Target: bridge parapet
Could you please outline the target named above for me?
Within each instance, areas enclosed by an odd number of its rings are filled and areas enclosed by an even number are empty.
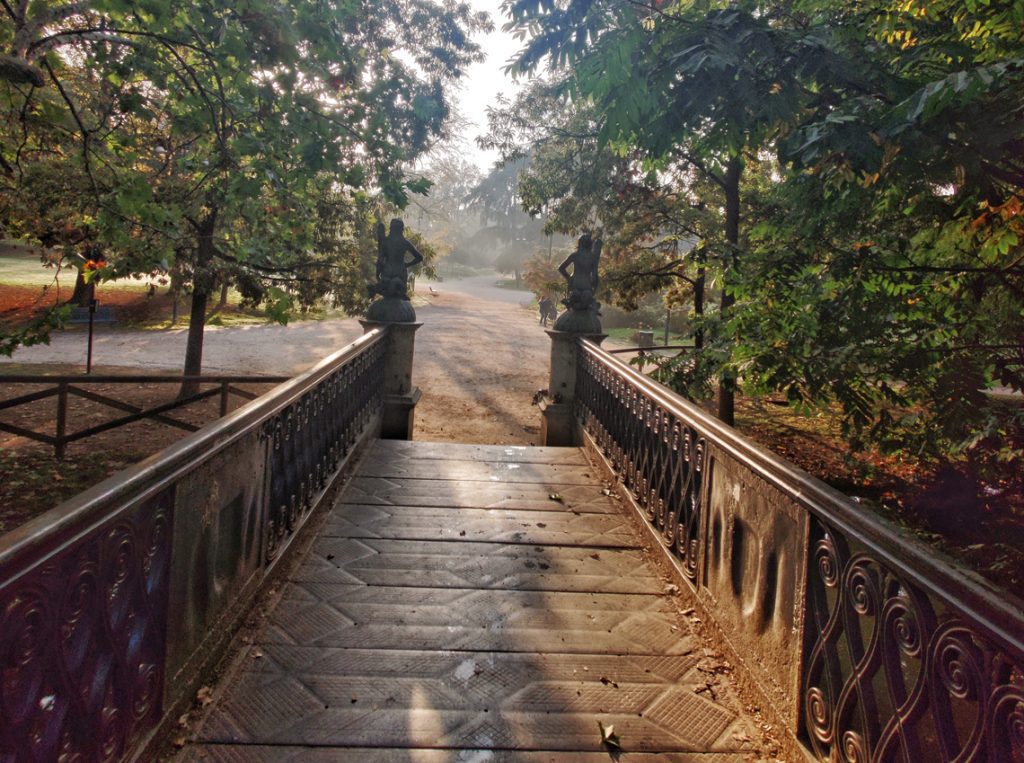
[[[587,446],[621,482],[624,492],[665,548],[785,727],[811,757],[832,761],[1024,761],[1024,604],[932,551],[825,484],[752,443],[684,399],[618,361],[591,342],[579,340],[573,397],[575,417]]]
[[[202,671],[212,665],[296,535],[361,444],[380,433],[388,330],[378,327],[299,376],[156,455],[116,475],[0,539],[0,761],[117,760],[140,754],[166,720],[176,718],[194,695]]]

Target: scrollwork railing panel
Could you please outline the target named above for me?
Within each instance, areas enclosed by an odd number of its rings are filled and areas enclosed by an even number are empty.
[[[119,514],[63,550],[49,556],[4,585],[0,593],[0,718],[0,734],[5,760],[117,760],[154,725],[161,713],[164,670],[165,621],[169,577],[173,491],[169,490],[131,510]]]
[[[816,634],[805,662],[804,721],[807,742],[820,759],[920,762],[924,760],[1024,762],[1024,660],[999,645],[984,623],[974,622],[949,603],[920,589],[906,573],[863,548],[856,547],[826,522],[816,518],[812,524],[812,555],[808,606]]]
[[[270,440],[270,495],[266,553],[267,560],[273,560],[301,524],[327,480],[357,441],[360,434],[381,405],[386,345],[378,341],[336,369],[316,387],[275,414],[263,427]]]
[[[719,598],[726,585],[701,568],[701,553],[740,580],[739,602],[749,581],[759,581],[750,561],[776,560],[765,580],[787,580],[793,618],[780,610],[774,618],[803,650],[788,668],[759,654],[769,632],[744,643],[744,624],[719,622],[723,630],[757,655],[748,666],[763,687],[776,687],[792,711],[781,713],[800,741],[820,760],[916,763],[923,761],[1024,763],[1024,611],[1015,595],[999,591],[959,570],[824,484],[756,446],[694,406],[585,341],[579,344],[574,407],[579,421],[705,602],[719,605],[718,619],[738,615]],[[745,544],[728,538],[756,529],[761,534],[748,559],[734,552]]]
[[[689,580],[695,584],[697,577],[703,494],[703,456],[706,449],[705,439],[696,429],[635,387],[592,354],[584,352],[580,357],[577,372],[576,406],[582,425],[603,451],[648,520],[658,531],[663,543],[678,557]]]

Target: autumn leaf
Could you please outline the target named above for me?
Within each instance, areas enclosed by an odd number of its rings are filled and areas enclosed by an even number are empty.
[[[601,734],[601,741],[603,745],[614,750],[621,750],[621,744],[618,735],[614,733],[614,725],[604,726],[600,721],[596,721]]]

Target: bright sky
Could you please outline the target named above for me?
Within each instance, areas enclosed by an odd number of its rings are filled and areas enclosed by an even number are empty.
[[[497,95],[503,93],[511,97],[517,85],[502,72],[507,61],[521,46],[521,41],[514,39],[512,35],[500,31],[506,20],[502,15],[500,9],[501,0],[469,0],[474,10],[489,12],[496,29],[490,34],[478,39],[487,56],[486,62],[472,65],[458,100],[458,107],[461,114],[472,123],[465,140],[469,158],[475,162],[483,171],[487,171],[497,158],[497,153],[481,151],[475,144],[475,137],[486,130],[486,107],[493,104]]]

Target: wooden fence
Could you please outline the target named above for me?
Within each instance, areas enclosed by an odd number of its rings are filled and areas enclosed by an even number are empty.
[[[288,381],[288,376],[254,375],[212,375],[190,376],[164,375],[0,375],[0,386],[8,388],[12,385],[47,385],[42,389],[0,401],[0,412],[54,397],[58,400],[53,435],[1,421],[0,430],[53,446],[57,459],[63,458],[68,444],[129,424],[147,419],[190,432],[197,431],[200,427],[166,414],[182,407],[220,395],[220,416],[227,415],[231,394],[252,401],[257,395],[235,385],[241,384],[274,384]],[[181,384],[192,381],[210,388],[148,408],[144,408],[85,388],[85,385],[112,384]],[[128,414],[73,432],[68,432],[69,401],[73,396],[98,403]]]

